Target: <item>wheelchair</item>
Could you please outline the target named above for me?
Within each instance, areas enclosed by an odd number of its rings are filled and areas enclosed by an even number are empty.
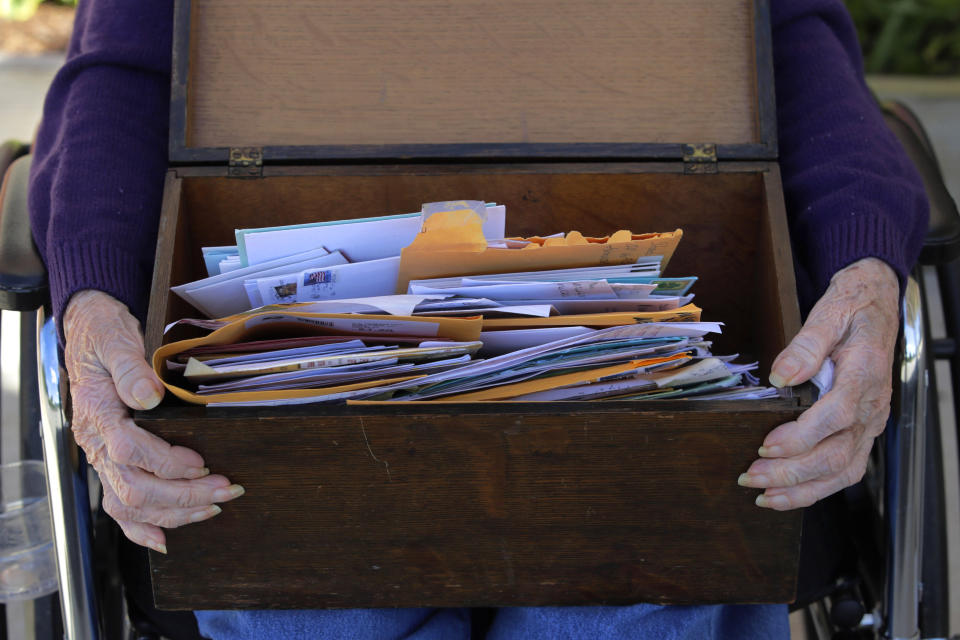
[[[797,600],[791,608],[803,620],[807,638],[856,638],[927,639],[960,637],[958,626],[950,627],[951,605],[960,612],[960,576],[950,574],[947,563],[950,535],[957,547],[960,534],[947,516],[960,512],[957,496],[957,427],[960,421],[960,216],[945,186],[931,145],[920,123],[904,104],[883,105],[887,121],[921,172],[931,204],[930,224],[921,258],[904,294],[891,415],[884,435],[877,440],[865,478],[859,483],[805,510]],[[21,424],[4,424],[4,429],[19,428],[26,442],[26,457],[38,457],[40,447],[45,462],[58,567],[60,607],[48,606],[51,615],[36,617],[46,636],[82,640],[121,638],[125,640],[199,639],[191,613],[158,611],[153,607],[145,552],[125,540],[114,523],[98,507],[99,485],[72,437],[66,372],[63,368],[53,319],[47,317],[48,294],[45,270],[31,239],[26,199],[30,160],[28,146],[9,141],[0,148],[0,175],[4,175],[0,201],[0,310],[20,313],[20,327],[36,323],[36,334],[21,329]],[[954,401],[938,411],[937,376],[945,377]],[[475,619],[475,637],[482,637],[485,622],[482,612]],[[942,308],[932,308],[935,290],[941,292]]]

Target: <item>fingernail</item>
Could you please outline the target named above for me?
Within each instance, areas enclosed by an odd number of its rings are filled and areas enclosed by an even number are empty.
[[[782,495],[768,496],[764,494],[759,494],[755,501],[756,506],[767,508],[785,508],[789,506],[789,502],[786,497]]]
[[[770,383],[776,387],[782,387],[799,372],[802,366],[802,362],[793,356],[788,356],[777,362],[769,377]]]
[[[153,540],[149,540],[147,544],[153,550],[163,554],[167,554],[167,548],[165,544]]]
[[[209,468],[205,467],[201,468],[193,468],[188,471],[188,479],[197,479],[205,477],[210,474]]]
[[[769,482],[767,477],[762,475],[756,475],[747,473],[743,473],[738,478],[738,484],[743,487],[762,488],[769,486]]]
[[[758,455],[761,457],[770,458],[783,457],[783,452],[782,447],[775,445],[771,446],[761,446],[758,450]]]
[[[219,502],[223,502],[228,501],[243,495],[245,493],[245,489],[239,485],[235,484],[228,487],[216,490],[213,495],[214,501]]]
[[[162,397],[155,385],[146,379],[140,379],[134,386],[132,390],[132,394],[135,400],[140,404],[143,409],[152,409],[159,403]]]
[[[213,505],[205,509],[192,513],[189,520],[194,523],[202,521],[213,517],[221,513],[222,509],[218,505]]]

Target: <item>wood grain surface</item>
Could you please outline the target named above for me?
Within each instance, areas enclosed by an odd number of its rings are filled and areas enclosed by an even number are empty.
[[[212,521],[168,531],[169,555],[151,554],[156,603],[163,608],[450,606],[728,602],[787,602],[793,597],[801,513],[776,513],[753,506],[753,491],[736,486],[736,477],[754,460],[756,447],[769,429],[798,415],[796,404],[782,401],[764,406],[720,402],[721,408],[676,414],[677,403],[597,408],[554,403],[390,409],[365,408],[312,411],[207,411],[187,428],[188,415],[170,409],[136,421],[169,441],[199,450],[211,468],[225,473],[248,490]]]
[[[250,0],[193,0],[190,13],[188,86],[184,97],[178,88],[175,102],[186,108],[186,120],[175,117],[176,128],[187,128],[187,147],[294,145],[378,145],[497,143],[754,143],[760,141],[753,0],[686,0],[681,6],[669,0],[524,0],[419,0],[413,3],[384,0],[289,0],[280,4]],[[177,64],[187,64],[178,51]]]
[[[800,513],[774,513],[753,506],[753,492],[735,485],[768,431],[796,417],[810,401],[806,397],[745,403],[662,401],[651,403],[513,403],[208,410],[167,401],[158,409],[136,415],[137,423],[173,443],[197,449],[212,469],[245,486],[248,493],[211,521],[168,532],[170,556],[151,556],[155,598],[163,608],[446,606],[631,603],[785,602],[793,598],[800,527]],[[727,323],[714,351],[759,359],[764,377],[774,357],[800,325],[779,175],[773,163],[722,163],[716,175],[684,175],[680,163],[609,163],[267,167],[264,179],[240,180],[223,177],[223,167],[178,168],[168,174],[147,335],[149,351],[160,343],[163,324],[191,312],[168,288],[203,276],[199,247],[228,243],[234,229],[409,212],[428,201],[465,198],[493,200],[508,206],[508,233],[522,235],[575,229],[597,236],[622,228],[642,231],[684,229],[685,233],[667,273],[700,277],[694,291],[707,319]]]

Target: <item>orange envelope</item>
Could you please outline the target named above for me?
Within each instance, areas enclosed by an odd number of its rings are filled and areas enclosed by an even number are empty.
[[[206,405],[210,403],[272,401],[311,397],[357,390],[415,378],[420,376],[409,376],[380,380],[374,380],[326,388],[237,392],[200,395],[171,383],[165,362],[185,350],[204,345],[227,344],[250,340],[266,335],[284,336],[293,333],[326,333],[342,331],[357,334],[361,339],[363,334],[388,335],[392,333],[408,335],[422,335],[425,341],[438,337],[468,342],[479,340],[482,322],[481,317],[463,318],[368,315],[360,314],[318,314],[298,312],[279,313],[271,311],[244,316],[202,337],[163,345],[153,354],[152,365],[165,387],[175,396],[189,403]]]
[[[597,328],[653,322],[699,322],[702,310],[692,303],[672,310],[649,312],[612,312],[591,314],[565,315],[542,317],[492,318],[483,319],[483,331],[571,326],[582,326]]]
[[[397,289],[397,293],[406,293],[409,280],[443,277],[544,270],[634,263],[640,257],[662,255],[665,268],[682,236],[682,230],[664,233],[633,234],[624,229],[604,238],[588,238],[575,231],[568,233],[565,238],[531,239],[531,244],[521,249],[487,248],[487,241],[482,232],[482,219],[469,209],[436,213],[426,220],[420,233],[411,244],[402,250]]]

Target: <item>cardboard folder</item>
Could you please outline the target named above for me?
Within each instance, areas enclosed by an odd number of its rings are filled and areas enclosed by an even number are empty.
[[[573,230],[563,238],[529,238],[531,242],[522,249],[490,248],[482,232],[482,221],[477,214],[469,210],[457,210],[434,214],[425,221],[421,232],[410,245],[402,250],[397,289],[397,293],[406,293],[409,281],[414,280],[470,274],[475,275],[634,263],[641,256],[663,255],[662,268],[666,266],[682,236],[682,230],[664,233],[633,234],[629,231],[622,230],[604,238],[589,238]]]

